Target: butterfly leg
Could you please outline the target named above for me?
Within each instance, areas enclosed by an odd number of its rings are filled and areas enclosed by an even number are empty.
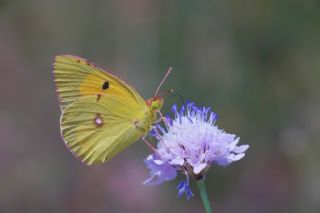
[[[164,121],[164,123],[166,118],[162,115],[161,111],[158,111],[159,115],[160,115],[160,119]]]
[[[162,111],[158,111],[158,112],[160,116],[160,118],[158,119],[159,120],[155,122],[160,123],[162,121],[167,128],[168,128],[167,119],[168,118],[164,117],[162,113],[160,112]]]
[[[161,117],[157,118],[157,120],[153,123],[159,123],[163,121],[165,124],[166,120],[166,116],[165,118],[159,110],[158,112],[160,116]]]
[[[149,142],[146,140],[145,136],[143,136],[142,139],[145,143],[152,151],[156,152],[156,148]]]
[[[157,124],[163,121],[163,120],[164,119],[160,118],[158,119],[153,123],[156,124]],[[153,125],[153,127],[154,127],[154,126]]]

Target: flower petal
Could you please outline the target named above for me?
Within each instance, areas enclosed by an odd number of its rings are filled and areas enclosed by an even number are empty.
[[[240,137],[237,137],[229,146],[230,149],[233,150],[239,142],[240,141]]]
[[[185,162],[183,159],[179,158],[173,158],[170,162],[171,165],[178,165],[183,166]]]
[[[148,185],[157,185],[162,183],[162,182],[171,180],[175,178],[177,174],[177,173],[176,169],[169,164],[161,160],[157,159],[155,159],[153,155],[149,155],[145,161],[145,163],[150,170],[150,177],[142,183]]]
[[[228,158],[232,161],[237,161],[243,158],[245,155],[246,154],[243,153],[239,154],[230,154]]]
[[[199,163],[201,164],[197,164],[197,165],[193,167],[193,171],[195,174],[199,174],[205,167],[206,169],[207,164],[205,163]]]
[[[193,195],[193,194],[190,188],[189,183],[185,180],[184,180],[180,182],[177,187],[178,191],[178,196],[181,197],[184,193],[186,196],[188,201]]]
[[[249,147],[249,145],[242,145],[241,146],[237,146],[233,149],[233,153],[234,152],[238,154],[245,152]]]

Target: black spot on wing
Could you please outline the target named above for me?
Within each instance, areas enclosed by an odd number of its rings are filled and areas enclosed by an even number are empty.
[[[102,84],[102,89],[105,90],[109,88],[109,82],[105,81],[103,85]]]

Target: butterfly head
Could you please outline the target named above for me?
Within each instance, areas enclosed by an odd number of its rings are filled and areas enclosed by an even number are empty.
[[[163,103],[163,98],[158,96],[155,96],[155,97],[148,99],[146,102],[152,112],[156,112],[160,111],[161,107],[162,109]]]

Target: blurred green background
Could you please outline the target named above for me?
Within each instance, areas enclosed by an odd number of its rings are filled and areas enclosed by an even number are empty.
[[[32,0],[26,1],[10,0],[0,0],[0,212],[84,212],[202,212],[203,208],[196,187],[192,186],[195,197],[188,201],[177,197],[176,187],[178,180],[165,183],[160,186],[148,187],[141,184],[147,177],[149,172],[142,160],[151,152],[140,140],[107,164],[87,167],[72,156],[65,147],[59,133],[59,120],[60,112],[52,76],[52,63],[55,55],[68,53],[84,57],[123,76],[135,86],[145,99],[151,97],[168,67],[173,66],[173,72],[162,89],[173,88],[185,98],[206,106],[211,105],[220,118],[217,124],[222,128],[241,137],[240,143],[251,145],[244,159],[225,168],[213,167],[207,175],[208,192],[215,212],[291,212],[320,213],[320,157],[319,153],[320,125],[320,2],[315,0],[203,1],[187,0],[135,0],[87,1],[83,0],[57,1]],[[163,112],[167,112],[171,104],[180,101],[176,98],[168,98]]]

